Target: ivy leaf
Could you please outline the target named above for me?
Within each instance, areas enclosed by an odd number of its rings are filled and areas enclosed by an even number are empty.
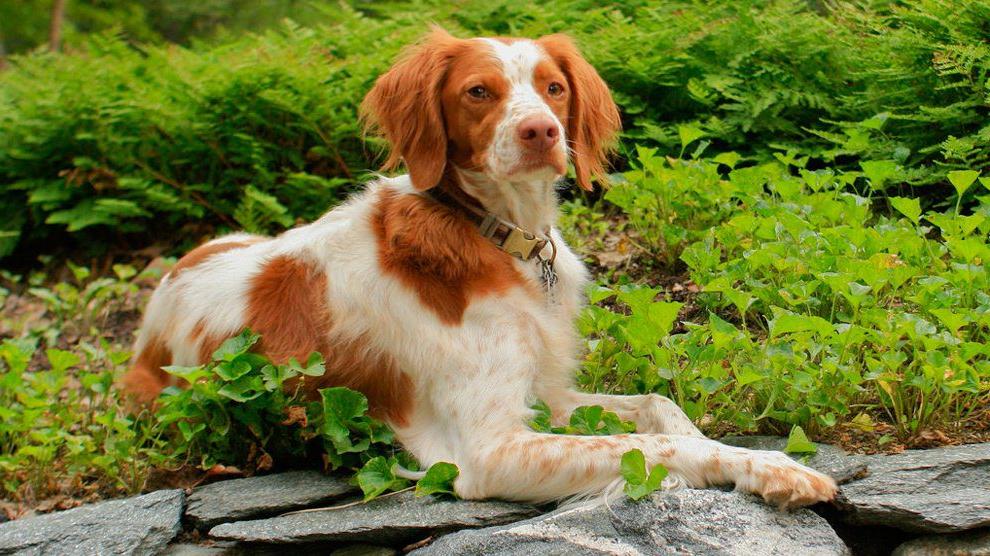
[[[860,165],[864,173],[870,182],[872,189],[881,191],[889,180],[897,175],[898,171],[897,163],[893,160],[877,160],[875,161],[862,161]]]
[[[295,358],[290,358],[286,368],[294,373],[309,376],[322,376],[325,372],[325,367],[322,354],[314,351],[309,356],[305,365],[300,364]]]
[[[437,462],[428,469],[424,477],[417,482],[415,490],[416,496],[424,496],[432,494],[454,494],[453,482],[459,476],[459,470],[457,466],[451,463],[443,462]]]
[[[892,207],[909,219],[913,224],[917,225],[920,219],[921,213],[921,208],[919,199],[915,198],[893,197],[889,197],[888,199]]]
[[[640,449],[634,449],[623,454],[620,465],[620,474],[626,482],[623,488],[624,492],[633,500],[638,500],[659,489],[668,472],[663,465],[657,464],[647,474],[645,457]]]
[[[242,376],[236,380],[228,383],[219,389],[217,393],[220,395],[241,403],[252,400],[262,395],[265,391],[264,382],[260,376]]]
[[[963,196],[968,189],[969,189],[979,176],[980,172],[973,170],[957,170],[948,172],[947,177],[955,189],[959,197]]]
[[[213,361],[231,361],[239,355],[245,354],[260,338],[260,336],[251,332],[248,328],[238,335],[224,341],[214,353],[212,357]]]
[[[548,405],[542,400],[538,400],[536,404],[531,408],[536,412],[529,424],[530,428],[535,432],[550,433],[552,428],[552,414]]]
[[[798,454],[813,454],[817,453],[817,448],[815,444],[810,441],[801,427],[796,424],[791,430],[784,451],[789,454],[797,453]]]
[[[60,374],[68,369],[77,365],[81,362],[80,356],[71,352],[59,349],[47,349],[45,353],[48,359],[52,369],[56,374]]]
[[[226,381],[234,381],[251,372],[252,368],[250,364],[246,361],[237,359],[238,360],[226,361],[220,363],[214,368],[214,372],[222,379]]]
[[[706,132],[696,126],[690,125],[678,125],[678,133],[683,151],[687,146],[696,140],[706,135]]]
[[[715,156],[712,160],[715,162],[726,165],[731,169],[734,169],[736,165],[742,158],[739,154],[733,151],[723,152]]]
[[[808,331],[817,333],[823,336],[831,336],[834,332],[834,327],[827,321],[821,317],[797,314],[774,307],[771,307],[776,317],[769,321],[770,337],[776,337],[782,334]]]
[[[378,456],[369,460],[356,474],[356,480],[364,495],[364,502],[373,499],[387,491],[401,488],[405,485],[405,481],[397,477],[394,472],[394,466],[398,463],[387,460],[382,456]]]
[[[324,419],[323,426],[321,432],[331,443],[334,449],[339,453],[359,452],[365,450],[369,444],[372,432],[369,420],[365,415],[368,408],[367,398],[361,393],[342,387],[320,389]],[[353,442],[351,438],[352,429],[364,437],[359,437],[357,442]]]
[[[600,429],[600,432],[610,435],[635,433],[636,429],[636,425],[634,421],[622,421],[615,412],[605,411],[602,416],[602,421],[604,425],[604,429]]]
[[[604,410],[602,406],[595,405],[575,408],[571,415],[568,430],[569,434],[588,435],[595,435]]]

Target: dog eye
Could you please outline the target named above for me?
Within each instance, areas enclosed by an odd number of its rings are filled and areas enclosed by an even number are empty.
[[[484,87],[479,85],[472,87],[467,91],[469,95],[477,99],[485,99],[490,97],[488,90]]]
[[[564,91],[563,87],[559,82],[554,82],[549,85],[548,89],[548,93],[552,96],[557,96],[561,95]]]

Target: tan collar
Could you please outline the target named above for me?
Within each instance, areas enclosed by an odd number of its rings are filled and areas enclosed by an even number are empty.
[[[478,206],[471,200],[463,198],[463,194],[446,190],[440,186],[426,192],[427,196],[442,204],[461,209],[478,228],[480,233],[503,251],[524,261],[539,257],[541,261],[552,263],[556,255],[556,248],[549,236],[549,230],[545,231],[546,238],[541,237],[495,215]],[[544,259],[540,254],[549,243],[552,251],[550,259]]]

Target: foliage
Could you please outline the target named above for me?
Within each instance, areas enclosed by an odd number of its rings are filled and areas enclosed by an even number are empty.
[[[105,341],[97,345],[82,342],[77,353],[51,348],[44,351],[45,364],[40,369],[28,370],[29,363],[36,357],[37,341],[32,339],[6,339],[0,345],[0,490],[5,494],[19,493],[23,496],[38,495],[65,489],[64,483],[83,477],[103,486],[104,492],[135,492],[143,486],[150,464],[150,448],[156,433],[119,410],[112,387],[114,371],[127,361],[130,353],[114,350]]]
[[[647,471],[645,457],[641,450],[634,449],[623,454],[620,464],[620,473],[625,482],[623,490],[631,499],[638,500],[661,488],[662,481],[667,476],[668,472],[666,468],[660,464],[655,465]]]
[[[601,436],[632,433],[637,429],[635,423],[630,421],[623,421],[613,412],[604,410],[602,406],[582,406],[574,409],[569,419],[569,424],[561,427],[553,426],[551,422],[551,411],[545,402],[540,401],[534,408],[536,415],[530,423],[530,427],[536,432],[590,436]]]
[[[668,168],[690,167],[719,185],[701,191],[713,198],[704,202],[721,207],[719,223],[684,249],[682,258],[702,292],[696,301],[711,311],[704,322],[683,322],[683,331],[672,333],[681,303],[656,299],[660,290],[637,285],[597,286],[588,293],[593,302],[609,301],[620,309],[591,305],[581,318],[581,332],[591,338],[579,382],[589,389],[628,392],[659,392],[673,398],[691,417],[748,430],[784,431],[796,424],[815,434],[843,422],[871,428],[873,415],[883,415],[895,425],[898,436],[909,437],[931,428],[951,429],[978,415],[990,400],[990,370],[987,347],[990,307],[985,261],[990,260],[990,196],[982,196],[973,213],[922,211],[915,201],[890,200],[907,218],[888,217],[873,210],[884,203],[870,198],[876,181],[858,172],[806,169],[807,158],[790,155],[784,161],[733,169],[722,175],[723,166],[711,160],[671,161]],[[665,227],[690,228],[695,215],[682,210],[672,222],[660,215],[650,225],[662,235]],[[978,172],[954,176],[960,191],[981,182]]]
[[[664,155],[738,152],[742,158],[763,163],[791,151],[804,153],[813,169],[825,165],[875,176],[873,185],[901,196],[926,195],[925,206],[939,203],[950,172],[985,167],[990,161],[987,119],[990,69],[985,32],[990,6],[987,0],[908,3],[878,1],[861,5],[840,3],[818,11],[805,1],[653,2],[593,3],[583,0],[554,0],[540,4],[473,0],[455,5],[434,1],[324,4],[325,18],[297,12],[311,27],[286,22],[278,30],[187,47],[132,46],[107,34],[90,36],[75,55],[37,54],[12,58],[12,68],[0,74],[0,254],[49,248],[70,236],[84,250],[97,251],[111,229],[135,242],[148,242],[159,228],[173,230],[191,222],[275,232],[301,218],[310,220],[338,200],[343,185],[359,182],[376,162],[358,127],[355,106],[400,48],[422,35],[428,21],[437,21],[461,35],[572,33],[611,86],[624,114],[626,149],[638,143]],[[650,162],[643,181],[662,191],[673,176],[704,183],[704,176],[681,176],[688,168],[660,168]],[[668,236],[649,238],[667,245],[660,258],[670,265],[691,234],[670,227]],[[704,217],[699,198],[660,205],[667,215],[684,208]],[[184,2],[165,2],[195,20],[212,20]],[[237,1],[203,7],[240,16]],[[251,11],[257,15],[276,8],[267,4]],[[616,203],[637,202],[616,192]]]

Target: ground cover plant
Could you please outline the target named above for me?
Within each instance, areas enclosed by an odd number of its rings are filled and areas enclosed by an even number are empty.
[[[813,439],[871,452],[990,439],[990,285],[985,266],[990,258],[990,4],[983,0],[819,5],[805,1],[653,2],[594,3],[583,0],[554,0],[539,4],[472,0],[452,6],[438,2],[337,3],[320,8],[327,18],[267,26],[264,32],[178,46],[133,41],[145,31],[77,35],[69,53],[13,56],[0,74],[0,397],[0,510],[15,516],[153,488],[302,466],[350,475],[368,498],[411,487],[421,494],[450,494],[457,467],[438,463],[419,482],[401,478],[418,464],[392,443],[390,432],[367,415],[363,395],[343,389],[326,389],[319,400],[301,400],[287,384],[327,371],[318,357],[276,366],[249,351],[257,338],[248,331],[226,343],[206,366],[169,369],[194,385],[165,392],[156,412],[131,413],[112,385],[128,363],[134,328],[153,284],[184,249],[223,231],[277,232],[317,217],[370,177],[382,145],[361,135],[355,106],[402,46],[415,40],[432,19],[459,35],[571,33],[612,87],[625,123],[611,188],[588,195],[564,188],[561,223],[565,237],[589,262],[595,279],[577,327],[587,346],[576,379],[584,390],[615,393],[659,393],[673,398],[706,433],[787,433],[790,452],[813,452]],[[603,435],[633,432],[635,426],[598,407],[578,408],[564,425],[551,425],[546,405],[536,404],[530,426],[541,432]],[[632,451],[621,461],[626,494],[640,498],[660,486],[665,474]]]

